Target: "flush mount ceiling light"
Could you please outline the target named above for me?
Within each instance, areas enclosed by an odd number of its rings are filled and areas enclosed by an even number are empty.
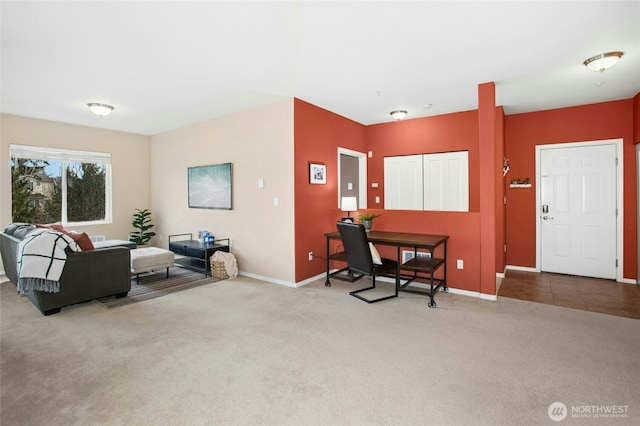
[[[405,110],[396,110],[394,111],[393,111],[389,114],[396,120],[400,120],[404,118],[407,114],[407,111]]]
[[[88,103],[87,105],[91,111],[95,114],[99,116],[106,116],[110,114],[114,109],[114,107],[110,105],[101,103]]]
[[[610,68],[620,59],[624,52],[615,51],[617,52],[613,52],[603,53],[590,58],[584,61],[584,65],[590,69],[594,71],[604,72],[606,70]]]

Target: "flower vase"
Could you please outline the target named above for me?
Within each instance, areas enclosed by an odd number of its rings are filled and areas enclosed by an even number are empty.
[[[366,232],[369,232],[371,230],[372,226],[372,221],[362,221],[362,223],[364,227]]]

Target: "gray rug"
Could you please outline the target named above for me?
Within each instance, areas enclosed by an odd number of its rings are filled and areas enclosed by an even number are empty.
[[[166,270],[156,271],[145,274],[140,274],[139,283],[134,275],[132,278],[131,289],[126,297],[118,298],[112,296],[98,299],[98,302],[110,309],[159,297],[176,292],[220,281],[220,279],[209,276],[205,277],[204,273],[189,270],[179,267],[174,267],[169,269],[169,279],[166,275]]]

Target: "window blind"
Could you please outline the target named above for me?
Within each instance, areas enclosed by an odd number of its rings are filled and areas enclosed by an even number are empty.
[[[111,164],[111,154],[107,153],[72,150],[22,145],[10,144],[10,154],[11,158],[30,158],[44,160],[75,162],[105,164]]]

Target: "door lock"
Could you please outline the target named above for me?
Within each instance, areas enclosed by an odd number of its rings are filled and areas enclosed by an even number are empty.
[[[549,206],[547,205],[542,205],[542,213],[547,214],[549,211]]]

